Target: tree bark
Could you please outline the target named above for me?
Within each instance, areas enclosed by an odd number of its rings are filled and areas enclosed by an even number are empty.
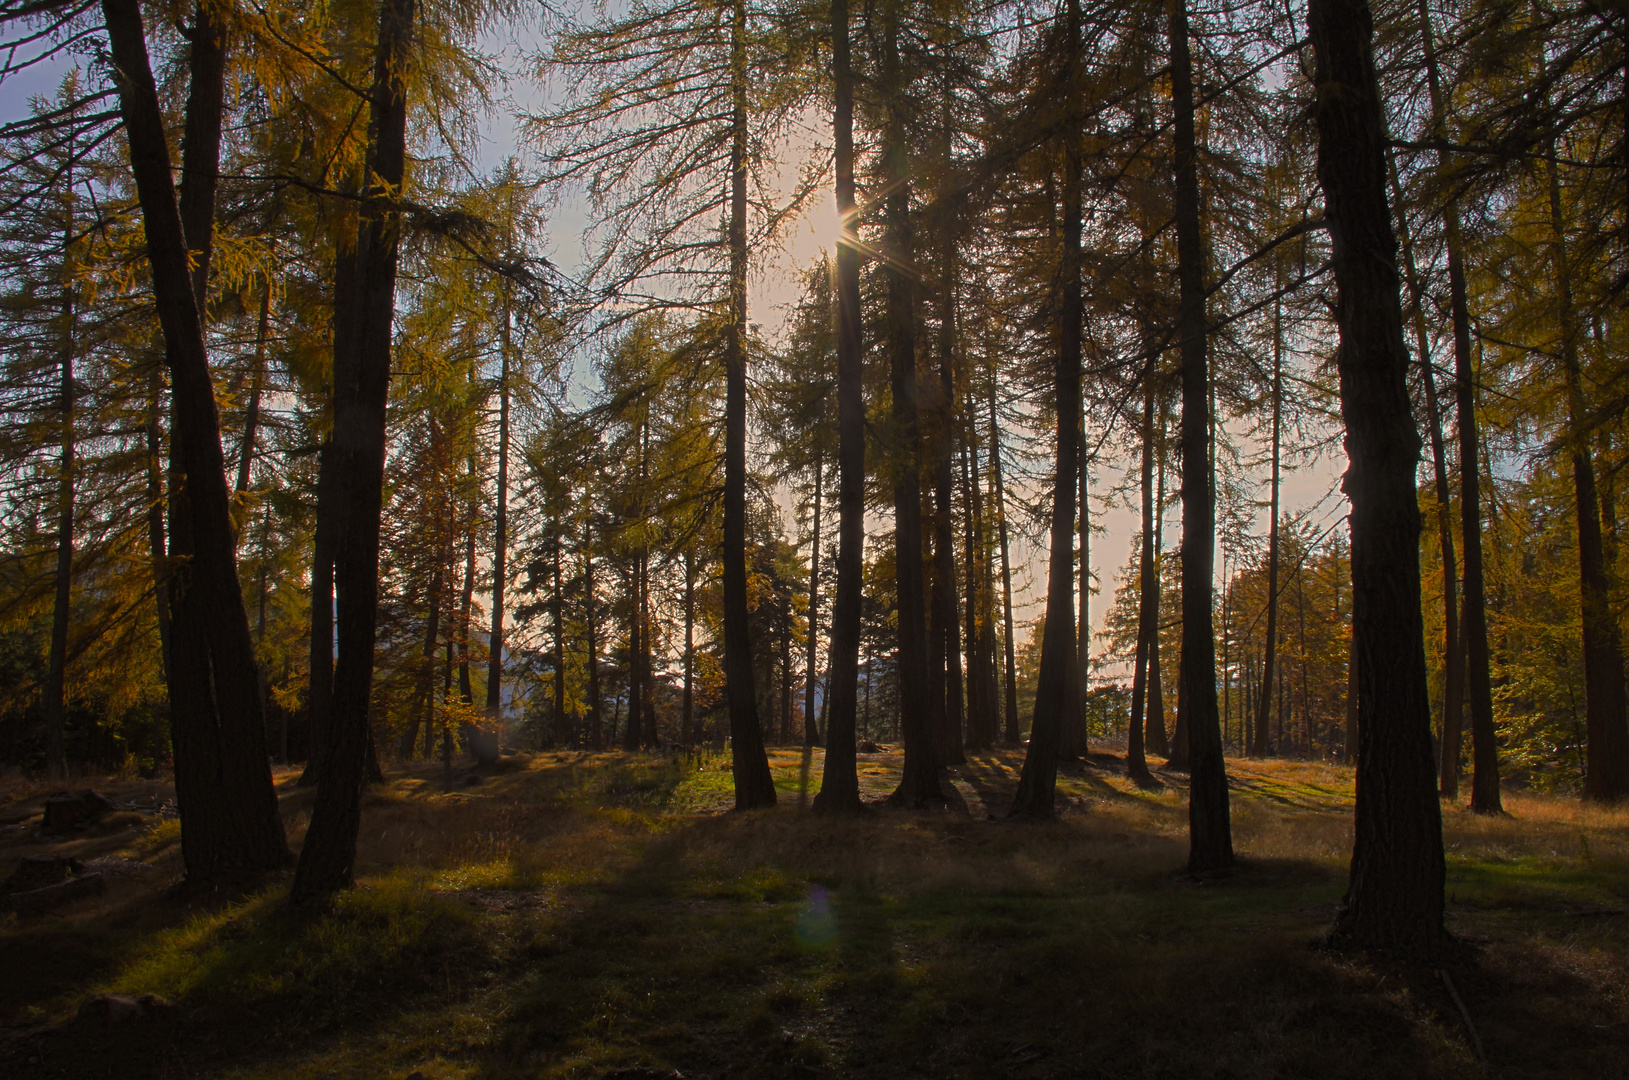
[[[1445,867],[1431,738],[1421,607],[1418,547],[1421,524],[1415,485],[1420,448],[1409,405],[1395,237],[1386,196],[1386,130],[1372,53],[1373,22],[1366,0],[1311,0],[1308,23],[1314,47],[1318,170],[1330,221],[1340,337],[1337,359],[1349,466],[1343,486],[1351,502],[1353,606],[1358,666],[1358,750],[1354,847],[1348,890],[1334,929],[1334,940],[1358,947],[1405,950],[1415,955],[1436,950],[1447,940],[1443,924]]]
[[[53,612],[46,678],[42,695],[42,709],[46,725],[46,772],[51,779],[66,780],[68,769],[64,744],[65,686],[74,548],[76,461],[74,360],[76,311],[72,246],[74,233],[73,164],[73,141],[70,135],[64,181],[66,218],[63,230],[62,340],[60,349],[59,432],[60,453],[57,498],[57,557],[55,573]]]
[[[1587,747],[1584,797],[1589,801],[1616,802],[1629,798],[1629,735],[1620,631],[1612,602],[1609,571],[1604,552],[1598,494],[1589,437],[1583,427],[1588,411],[1583,392],[1571,266],[1565,242],[1565,229],[1558,170],[1553,160],[1546,163],[1552,233],[1549,246],[1556,287],[1561,360],[1568,397],[1568,440],[1574,481],[1581,602],[1582,643],[1585,673]]]
[[[694,739],[694,698],[693,681],[694,663],[695,575],[696,571],[693,551],[687,548],[685,553],[684,630],[684,662],[681,710],[681,746],[688,751]]]
[[[592,539],[592,523],[585,523],[585,533],[582,552],[584,588],[584,613],[586,628],[588,698],[589,716],[589,744],[592,749],[599,750],[603,745],[601,691],[598,664],[598,638],[595,612],[593,567],[591,547]]]
[[[1280,496],[1281,476],[1282,372],[1283,343],[1280,301],[1274,301],[1274,371],[1272,391],[1272,418],[1268,553],[1268,596],[1262,676],[1258,689],[1256,722],[1251,755],[1260,758],[1269,755],[1269,723],[1275,683],[1278,633]]]
[[[237,571],[218,415],[205,345],[200,297],[193,284],[205,280],[211,239],[221,117],[219,103],[225,43],[201,8],[192,57],[193,96],[188,103],[189,130],[184,153],[185,207],[177,203],[167,140],[136,0],[104,0],[103,7],[146,239],[155,300],[172,375],[172,443],[185,490],[172,490],[172,505],[184,522],[183,537],[172,527],[172,554],[190,556],[184,581],[172,577],[171,705],[186,876],[192,884],[209,884],[281,867],[289,857],[267,760],[252,645]],[[188,247],[199,253],[196,279],[188,269]]]
[[[816,453],[809,588],[807,657],[806,661],[803,741],[804,747],[812,747],[820,742],[820,732],[816,723],[816,700],[818,681],[819,605],[819,580],[821,525],[824,468],[823,450]],[[688,645],[688,610],[689,599],[687,594],[687,671],[689,662]],[[691,585],[687,576],[687,591]]]
[[[726,390],[723,552],[725,676],[730,723],[736,810],[775,805],[776,794],[767,761],[757,707],[749,619],[746,555],[746,465],[747,207],[747,72],[745,0],[733,0],[731,22],[732,52],[731,68],[732,124],[729,241],[729,316],[725,350]]]
[[[564,532],[564,524],[556,520],[552,557],[553,582],[554,586],[551,611],[555,651],[552,730],[549,734],[550,741],[557,742],[563,739],[564,730],[565,672],[564,586],[562,568],[562,555]]]
[[[1193,90],[1185,0],[1174,0],[1169,4],[1175,143],[1175,199],[1180,291],[1179,329],[1183,376],[1181,436],[1183,477],[1182,600],[1183,609],[1180,705],[1186,711],[1189,770],[1190,871],[1208,871],[1233,864],[1228,795],[1216,697],[1213,616],[1213,585],[1215,530],[1213,481],[1210,459],[1210,405],[1204,272],[1205,260],[1201,230]]]
[[[1151,784],[1152,778],[1146,763],[1146,739],[1149,671],[1152,646],[1157,640],[1157,603],[1158,587],[1155,575],[1154,544],[1154,427],[1155,393],[1152,366],[1145,376],[1140,469],[1141,508],[1141,535],[1139,555],[1139,598],[1138,631],[1135,652],[1131,708],[1128,729],[1127,776],[1141,785]]]
[[[934,694],[940,718],[935,730],[937,756],[941,765],[965,764],[963,725],[964,704],[953,529],[953,440],[955,397],[954,350],[956,329],[955,308],[957,271],[954,212],[948,204],[940,216],[940,257],[943,279],[939,297],[938,382],[934,413],[934,520],[931,628],[934,641],[934,672],[943,692]],[[950,159],[950,117],[947,103],[942,125],[943,153],[947,166]]]
[[[1064,730],[1060,750],[1063,757],[1071,760],[1083,758],[1089,750],[1085,711],[1086,699],[1090,682],[1090,595],[1091,577],[1090,554],[1090,511],[1089,507],[1090,477],[1085,451],[1084,398],[1081,407],[1082,423],[1080,461],[1078,472],[1078,548],[1079,556],[1077,597],[1078,609],[1076,651],[1077,682],[1081,704]]]
[[[1055,467],[1045,623],[1030,740],[1011,814],[1040,818],[1053,816],[1057,768],[1064,731],[1078,721],[1081,699],[1075,655],[1074,596],[1074,543],[1076,476],[1080,467],[1081,347],[1082,315],[1081,297],[1082,165],[1078,133],[1066,137],[1063,195],[1063,231],[1059,339],[1053,376],[1054,404],[1057,416]],[[1069,0],[1065,15],[1067,21],[1069,101],[1073,102],[1081,35],[1078,0]]]
[[[1008,528],[1005,510],[1006,502],[1000,452],[1000,432],[997,418],[995,378],[990,379],[989,401],[991,442],[991,467],[994,480],[994,490],[1002,577],[1005,678],[1004,710],[1004,741],[1010,745],[1017,745],[1020,738],[1017,705],[1015,643]]]
[[[1161,660],[1161,638],[1163,607],[1163,512],[1166,498],[1165,477],[1165,451],[1166,420],[1164,404],[1161,400],[1157,412],[1157,427],[1154,434],[1155,478],[1151,539],[1152,546],[1147,581],[1152,591],[1152,600],[1146,617],[1149,636],[1147,656],[1147,709],[1144,742],[1146,754],[1170,758],[1170,745],[1165,721],[1164,688]]]
[[[897,639],[898,706],[904,758],[901,780],[889,802],[912,807],[944,799],[929,712],[929,674],[921,497],[922,452],[918,412],[919,387],[916,366],[915,264],[910,216],[910,183],[903,78],[900,68],[897,15],[890,13],[883,28],[882,93],[886,100],[885,169],[888,179],[884,210],[888,249],[886,337],[892,394],[891,479],[895,517],[895,565],[898,612]]]
[[[821,789],[812,803],[816,812],[843,813],[860,810],[855,752],[863,575],[865,456],[865,430],[857,220],[853,138],[853,76],[850,65],[848,0],[832,0],[830,11],[834,89],[835,199],[841,228],[835,262],[837,313],[836,356],[839,436],[838,461],[839,503],[837,578],[830,635],[826,746]]]
[[[494,529],[492,607],[485,709],[489,722],[496,724],[502,720],[502,692],[505,604],[507,580],[508,500],[508,480],[511,394],[510,383],[512,345],[509,304],[509,283],[504,282],[505,300],[500,338],[498,453]]]
[[[336,548],[335,581],[339,627],[328,750],[291,895],[293,903],[303,903],[351,885],[360,815],[360,796],[369,756],[369,718],[377,612],[379,543],[389,377],[401,214],[398,206],[405,174],[406,114],[406,71],[415,15],[415,0],[385,0],[381,7],[370,109],[368,187],[361,205],[357,253],[356,354],[336,375],[332,449],[339,469],[339,525]]]

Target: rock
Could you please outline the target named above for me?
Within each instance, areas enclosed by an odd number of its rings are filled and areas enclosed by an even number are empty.
[[[856,747],[857,751],[863,753],[878,753],[879,749],[878,744],[870,740],[862,740]]]
[[[40,913],[79,899],[105,892],[106,880],[101,873],[88,873],[42,888],[0,896],[0,908],[7,908],[23,913]]]
[[[479,765],[488,766],[498,763],[500,755],[500,743],[498,734],[476,725],[471,725],[467,735],[468,749]]]
[[[67,856],[46,854],[25,856],[16,870],[0,887],[0,896],[31,891],[64,882],[81,871],[81,864],[76,860]]]
[[[42,825],[45,829],[61,831],[82,827],[93,823],[113,808],[112,803],[94,790],[87,789],[75,792],[61,792],[48,797],[45,802]]]
[[[170,1008],[169,1003],[153,995],[136,998],[112,994],[100,994],[84,999],[77,1012],[77,1019],[82,1022],[111,1025],[152,1018],[156,1011],[148,1002],[159,1003],[162,1009]]]

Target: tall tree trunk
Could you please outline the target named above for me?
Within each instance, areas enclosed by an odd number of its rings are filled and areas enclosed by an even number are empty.
[[[693,684],[694,662],[695,580],[696,569],[693,550],[686,548],[685,555],[684,627],[684,661],[681,709],[681,746],[688,751],[694,739],[694,693]]]
[[[502,717],[502,682],[505,633],[505,598],[507,582],[508,498],[508,480],[511,394],[510,381],[512,347],[509,302],[509,284],[505,281],[500,347],[498,453],[494,526],[492,606],[485,712],[489,723],[498,724]]]
[[[160,655],[166,686],[170,683],[171,656],[171,623],[170,616],[164,509],[165,498],[161,420],[162,406],[162,371],[155,361],[149,371],[149,397],[145,428],[147,455],[147,520],[149,547],[153,567],[155,614],[160,642]]]
[[[995,378],[990,378],[989,401],[991,442],[991,468],[994,480],[994,493],[1001,567],[1003,606],[1003,637],[1005,678],[1003,738],[1008,745],[1017,745],[1020,737],[1017,703],[1015,641],[1008,528],[1005,510],[1006,504],[1000,450],[1000,432],[997,418]]]
[[[564,528],[563,523],[556,521],[552,557],[553,582],[552,615],[555,658],[554,671],[552,730],[548,737],[551,742],[563,742],[566,668],[565,669],[564,588],[562,563]]]
[[[335,635],[333,573],[337,548],[339,504],[338,460],[330,430],[319,451],[312,561],[308,690],[308,763],[300,779],[299,786],[313,786],[318,782],[327,748],[332,714]],[[355,356],[358,258],[355,245],[341,238],[335,249],[331,337],[331,377],[335,380]],[[354,219],[346,217],[347,224],[354,225]],[[332,401],[333,383],[328,387]]]
[[[405,174],[406,70],[415,14],[415,0],[385,0],[381,7],[369,125],[368,186],[361,206],[357,253],[356,352],[335,378],[333,450],[339,470],[340,515],[334,568],[338,618],[338,645],[327,755],[291,895],[298,904],[351,885],[360,811],[360,791],[368,761],[370,705],[377,612],[379,543],[388,392],[400,223],[399,199]]]
[[[908,807],[943,799],[929,710],[929,674],[921,498],[922,452],[918,413],[919,387],[916,366],[915,262],[910,214],[910,183],[903,78],[900,68],[897,13],[890,12],[883,29],[882,92],[887,102],[884,166],[888,179],[884,213],[888,247],[886,336],[892,396],[892,486],[895,517],[895,565],[898,611],[897,696],[904,756],[901,782],[889,800]]]
[[[434,676],[436,646],[439,638],[442,584],[442,568],[438,557],[432,572],[428,591],[429,603],[422,656],[423,660],[420,695],[424,708],[425,746],[427,755],[433,746]],[[415,710],[410,727],[404,736],[400,748],[400,756],[411,759],[416,749],[419,720]]]
[[[258,316],[254,367],[251,378],[251,391],[246,411],[244,431],[239,450],[234,491],[240,495],[248,491],[253,461],[256,453],[261,402],[266,374],[266,355],[269,331],[270,301],[270,280],[264,282]]]
[[[1030,741],[1011,813],[1033,817],[1050,817],[1054,812],[1056,773],[1064,730],[1077,723],[1081,700],[1075,656],[1073,545],[1075,520],[1076,472],[1080,468],[1082,285],[1081,249],[1082,219],[1081,148],[1077,132],[1066,136],[1063,194],[1063,237],[1059,337],[1053,380],[1057,435],[1045,622]],[[1065,13],[1069,52],[1068,99],[1073,104],[1081,42],[1079,0],[1069,0]]]
[[[942,686],[942,696],[935,694],[941,721],[936,727],[938,761],[943,765],[965,764],[963,725],[964,702],[952,514],[955,390],[954,353],[956,330],[955,308],[957,275],[954,210],[948,204],[939,217],[940,258],[943,280],[939,295],[938,374],[933,442],[934,492],[934,520],[931,628],[934,641],[934,674]],[[941,127],[942,153],[947,165],[951,158],[949,105],[946,93]]]
[[[1499,788],[1497,747],[1492,708],[1490,650],[1488,640],[1480,512],[1479,441],[1475,411],[1475,391],[1463,245],[1457,200],[1450,200],[1444,209],[1444,234],[1450,285],[1450,308],[1454,337],[1457,431],[1460,447],[1461,524],[1464,541],[1463,619],[1460,628],[1465,647],[1473,747],[1473,785],[1471,807],[1475,813],[1502,813]],[[1446,98],[1442,87],[1429,5],[1423,2],[1417,4],[1435,129],[1440,135],[1446,114]],[[1445,152],[1439,151],[1438,170],[1445,168]]]
[[[1152,591],[1151,603],[1146,616],[1149,636],[1147,657],[1147,711],[1144,741],[1146,754],[1170,758],[1170,746],[1165,720],[1164,693],[1161,659],[1161,638],[1163,607],[1163,513],[1166,497],[1165,479],[1166,425],[1164,402],[1160,401],[1157,414],[1157,427],[1154,432],[1155,480],[1151,540],[1152,547],[1147,580]]]
[[[1272,392],[1271,476],[1270,483],[1268,550],[1268,597],[1263,666],[1257,697],[1257,708],[1252,757],[1266,757],[1269,752],[1269,721],[1276,676],[1279,592],[1279,550],[1281,463],[1283,346],[1281,304],[1274,300],[1274,370]]]
[[[57,554],[52,623],[47,672],[42,695],[42,710],[46,724],[46,772],[53,780],[67,779],[67,764],[64,739],[65,683],[74,549],[76,460],[74,357],[76,346],[76,307],[72,247],[74,236],[73,164],[74,142],[70,133],[64,183],[66,193],[63,238],[62,340],[60,349],[59,432],[60,453],[57,498]]]
[[[1139,557],[1139,611],[1133,675],[1131,710],[1128,726],[1127,775],[1142,786],[1153,781],[1146,763],[1146,740],[1149,670],[1153,647],[1157,642],[1157,608],[1158,586],[1155,571],[1154,546],[1154,434],[1155,390],[1151,363],[1149,372],[1145,376],[1140,469],[1141,509],[1141,535]]]
[[[1360,947],[1430,952],[1443,944],[1445,864],[1432,748],[1420,594],[1418,548],[1421,525],[1415,482],[1421,445],[1412,420],[1406,377],[1409,357],[1403,338],[1396,242],[1386,195],[1386,130],[1372,53],[1373,22],[1366,0],[1310,0],[1309,26],[1316,57],[1315,73],[1318,170],[1331,229],[1340,339],[1337,358],[1350,467],[1342,484],[1351,502],[1353,606],[1358,668],[1358,750],[1354,846],[1348,890],[1335,927],[1335,939]]]
[[[1459,620],[1458,580],[1443,424],[1424,308],[1426,296],[1425,285],[1417,267],[1406,215],[1402,211],[1402,193],[1394,157],[1388,155],[1388,170],[1408,288],[1412,301],[1412,321],[1427,410],[1427,424],[1432,458],[1442,576],[1444,631],[1443,667],[1445,676],[1439,750],[1439,795],[1452,801],[1458,797],[1462,733],[1464,678]]]
[[[835,198],[841,228],[835,262],[837,314],[836,350],[839,437],[838,460],[839,504],[837,578],[830,635],[826,745],[821,789],[812,803],[817,812],[842,813],[860,809],[855,751],[863,574],[865,457],[865,426],[856,199],[853,138],[853,76],[850,65],[848,0],[832,0],[830,9],[834,92]]]
[[[746,442],[747,231],[747,106],[748,84],[745,0],[732,0],[731,45],[732,124],[729,244],[729,317],[725,349],[726,391],[723,547],[725,678],[730,722],[736,809],[741,810],[773,805],[777,799],[766,756],[756,701],[749,620],[746,557]]]
[[[589,714],[589,744],[592,749],[599,750],[603,745],[601,690],[598,663],[598,638],[595,611],[593,567],[591,549],[592,523],[585,523],[585,534],[582,552],[584,587],[584,613],[586,628],[588,700]]]
[[[1228,793],[1216,697],[1213,616],[1213,584],[1215,529],[1213,478],[1210,460],[1210,407],[1203,241],[1200,226],[1200,196],[1197,172],[1193,90],[1185,0],[1169,3],[1175,143],[1175,201],[1180,291],[1179,333],[1183,375],[1181,436],[1183,477],[1182,600],[1183,607],[1180,706],[1186,711],[1189,770],[1190,871],[1214,870],[1233,864]]]
[[[1091,645],[1090,612],[1091,569],[1090,560],[1090,472],[1085,452],[1084,404],[1082,400],[1081,462],[1078,471],[1078,551],[1079,555],[1077,599],[1078,611],[1075,661],[1081,704],[1063,733],[1061,752],[1066,759],[1083,758],[1089,750],[1085,711],[1086,700],[1090,684],[1090,649]]]
[[[642,590],[640,569],[637,560],[632,573],[629,624],[629,662],[628,667],[629,695],[629,715],[624,741],[624,751],[633,752],[642,746],[640,729],[643,713],[643,692],[642,661],[644,645],[642,638],[644,630],[642,614],[641,594]]]
[[[185,487],[171,497],[184,522],[183,537],[172,527],[172,554],[191,556],[185,581],[172,585],[171,705],[177,769],[177,799],[182,809],[184,861],[189,882],[205,884],[277,868],[288,862],[288,852],[267,761],[252,645],[237,571],[218,415],[205,344],[200,291],[211,247],[225,53],[222,33],[200,7],[192,51],[192,87],[183,165],[183,200],[177,204],[167,140],[136,0],[103,0],[103,9],[147,243],[155,300],[172,375],[172,443]],[[197,277],[188,272],[188,248],[197,253]]]
[[[1629,798],[1629,729],[1626,725],[1624,669],[1619,628],[1611,596],[1609,568],[1605,558],[1597,487],[1589,437],[1584,427],[1589,412],[1583,391],[1578,344],[1579,329],[1574,303],[1571,265],[1565,242],[1565,228],[1558,169],[1553,159],[1546,163],[1551,228],[1550,255],[1556,283],[1560,352],[1568,398],[1569,447],[1574,480],[1581,601],[1581,615],[1585,678],[1587,749],[1584,797],[1590,801],[1617,802]]]
[[[803,741],[805,748],[819,744],[821,736],[816,721],[816,700],[818,680],[819,608],[819,581],[821,526],[824,468],[823,447],[815,456],[815,489],[814,493],[808,611],[808,643],[805,676],[804,730]],[[687,621],[686,671],[690,662],[688,641],[689,627],[690,581],[687,573],[686,617]],[[688,714],[685,725],[685,740],[688,744]]]

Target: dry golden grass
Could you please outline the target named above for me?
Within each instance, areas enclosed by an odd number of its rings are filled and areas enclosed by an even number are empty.
[[[119,854],[154,867],[96,902],[41,920],[0,925],[0,966],[14,976],[0,992],[0,1076],[152,1076],[517,1078],[625,1076],[833,1076],[1564,1077],[1629,1075],[1629,812],[1513,792],[1500,819],[1444,808],[1451,925],[1473,948],[1448,964],[1489,1056],[1477,1062],[1463,1018],[1435,969],[1333,954],[1315,947],[1344,889],[1352,800],[1350,771],[1323,763],[1229,760],[1238,873],[1197,883],[1179,873],[1186,854],[1186,778],[1162,773],[1150,791],[1131,785],[1108,755],[1064,767],[1057,821],[1029,825],[1004,818],[1022,757],[1007,751],[979,755],[952,772],[947,807],[832,820],[797,811],[819,783],[822,756],[777,748],[770,758],[782,805],[773,811],[732,815],[729,759],[548,752],[457,775],[448,792],[439,764],[411,765],[367,793],[356,865],[363,887],[318,916],[284,913],[281,884],[226,904],[165,894],[180,871],[174,819],[44,845],[18,830],[0,834],[0,875],[30,849]],[[93,990],[162,994],[178,1001],[180,1021],[105,1033],[65,1023],[78,1000]],[[865,797],[878,804],[898,780],[898,751],[860,757]],[[276,773],[291,842],[300,842],[311,803],[291,770]],[[12,781],[0,786],[0,825],[36,811],[45,789]]]

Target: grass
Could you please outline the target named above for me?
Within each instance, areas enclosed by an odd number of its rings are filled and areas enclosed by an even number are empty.
[[[1629,1077],[1629,813],[1511,792],[1505,819],[1445,808],[1450,927],[1472,946],[1446,969],[1487,1052],[1484,1062],[1439,970],[1330,953],[1317,945],[1344,888],[1352,799],[1350,771],[1316,763],[1229,761],[1239,872],[1201,884],[1178,874],[1186,852],[1186,795],[1180,775],[1140,791],[1106,755],[1068,766],[1059,781],[1060,819],[1040,826],[1002,820],[1022,758],[1007,752],[978,756],[952,772],[950,806],[918,813],[876,808],[856,820],[823,820],[795,809],[818,786],[821,755],[772,751],[779,809],[733,815],[728,759],[553,752],[504,762],[443,791],[438,767],[407,768],[367,795],[357,863],[361,886],[316,916],[287,913],[284,882],[230,901],[189,901],[166,888],[180,874],[175,822],[148,816],[52,848],[140,861],[154,871],[117,880],[106,896],[55,916],[0,924],[0,1076],[473,1078],[706,1077]],[[178,1005],[169,1018],[102,1030],[71,1021],[78,1002],[92,992],[157,993]],[[860,756],[863,791],[877,800],[897,781],[899,756],[890,752]],[[44,791],[17,784],[0,792],[0,826],[34,813]],[[279,772],[284,814],[297,843],[309,811],[309,796]],[[39,844],[24,830],[0,831],[0,873]]]

